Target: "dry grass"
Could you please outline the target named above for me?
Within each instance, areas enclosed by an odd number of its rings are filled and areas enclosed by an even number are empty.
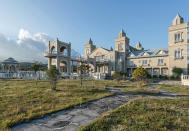
[[[124,92],[125,92],[133,94],[138,94],[151,95],[158,95],[159,93],[159,91],[145,88],[125,88],[121,90]]]
[[[187,131],[189,128],[189,98],[177,98],[173,99],[163,98],[140,98],[133,100],[111,112],[109,112],[97,119],[92,123],[80,129],[82,131],[121,131],[125,130],[132,131],[182,131]]]
[[[0,127],[3,128],[2,130],[6,128],[25,121],[28,121],[34,118],[42,117],[46,114],[54,112],[71,107],[75,106],[82,103],[108,96],[112,94],[106,91],[105,88],[99,87],[94,84],[94,87],[86,85],[82,87],[78,86],[77,79],[72,81],[66,80],[60,80],[58,84],[57,85],[57,91],[53,91],[50,89],[49,82],[47,81],[38,81],[36,86],[36,81],[32,80],[0,80]],[[74,81],[77,85],[72,84],[73,82]]]
[[[189,86],[178,86],[174,85],[176,86],[170,85],[158,85],[158,88],[156,89],[166,91],[178,94],[183,95],[189,95]]]

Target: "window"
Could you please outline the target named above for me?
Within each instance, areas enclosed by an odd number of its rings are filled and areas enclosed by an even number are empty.
[[[142,63],[142,65],[146,65],[147,64],[147,60],[143,60]]]
[[[122,44],[120,42],[118,45],[118,50],[122,50]]]
[[[104,55],[104,60],[107,60],[107,55]]]
[[[100,59],[100,56],[96,56],[96,61],[100,61],[101,57]]]
[[[132,62],[131,60],[129,63],[130,66],[133,66],[134,64],[133,60]]]
[[[87,49],[86,52],[87,56],[89,53],[89,49]]]
[[[164,63],[163,64],[163,59],[158,59],[158,65],[163,65]]]
[[[110,60],[113,60],[113,55],[110,55]]]
[[[183,40],[182,37],[182,32],[180,33],[176,33],[175,36],[175,42],[179,42]]]
[[[182,58],[182,49],[177,49],[179,50],[175,50],[175,58]]]

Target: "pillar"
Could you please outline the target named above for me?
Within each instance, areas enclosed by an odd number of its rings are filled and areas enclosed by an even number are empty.
[[[73,73],[73,60],[71,65],[72,69],[71,73]]]
[[[67,61],[67,74],[70,75],[71,70],[71,66],[69,58]]]
[[[96,62],[94,62],[94,71],[96,74]]]
[[[48,70],[50,68],[51,64],[51,58],[48,58]]]
[[[131,76],[133,72],[133,68],[131,68]]]
[[[105,74],[105,62],[103,67],[104,67],[103,73],[104,72]]]
[[[160,75],[162,75],[162,69],[160,67],[159,72],[160,70]]]
[[[151,73],[153,79],[153,67]]]

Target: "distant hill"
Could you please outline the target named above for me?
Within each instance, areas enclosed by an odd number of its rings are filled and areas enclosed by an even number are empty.
[[[78,58],[81,54],[73,49],[71,49],[71,57]]]

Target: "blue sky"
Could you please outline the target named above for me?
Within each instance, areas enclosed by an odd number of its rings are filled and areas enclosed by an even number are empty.
[[[131,42],[130,43],[133,47],[139,40],[145,49],[156,48],[163,48],[168,46],[168,26],[171,25],[172,21],[178,12],[184,17],[186,22],[189,21],[189,0],[178,1],[180,0],[29,0],[0,0],[0,33],[9,40],[19,40],[18,35],[20,30],[23,29],[34,35],[37,33],[44,33],[50,37],[50,40],[58,38],[63,41],[72,43],[72,48],[81,53],[83,53],[83,45],[87,43],[90,36],[97,46],[101,46],[107,48],[114,47],[114,40],[122,28],[124,29]]]

